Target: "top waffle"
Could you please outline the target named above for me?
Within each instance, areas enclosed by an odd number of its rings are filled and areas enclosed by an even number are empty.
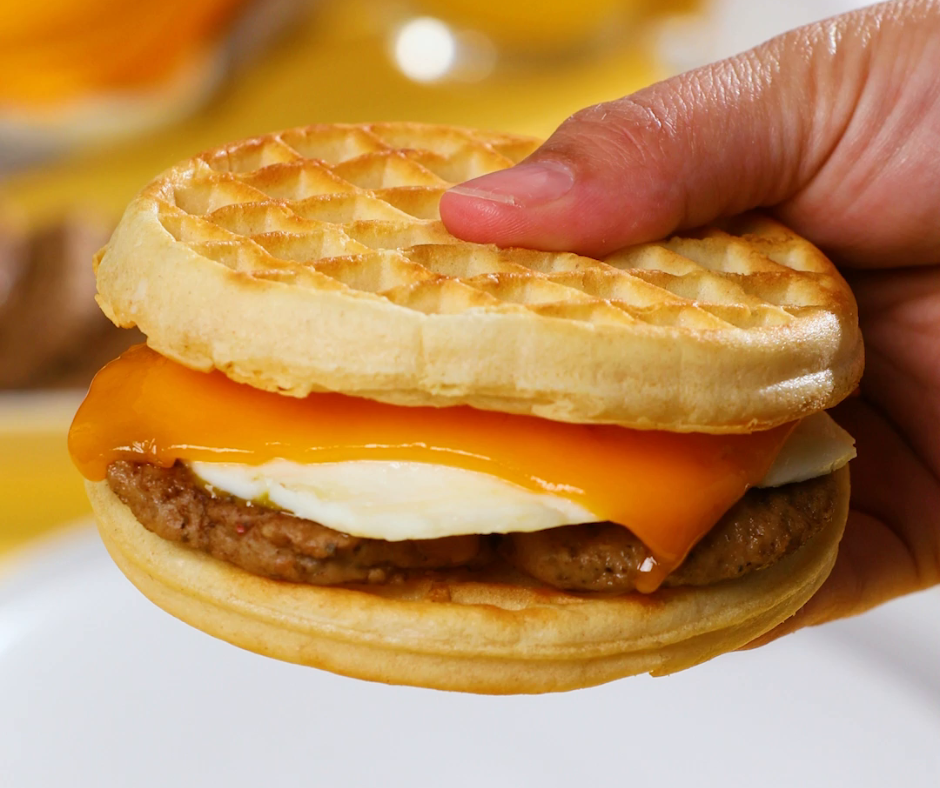
[[[449,185],[514,164],[537,147],[537,140],[454,128],[405,124],[315,125],[234,143],[191,159],[165,172],[134,199],[96,263],[100,305],[116,324],[139,326],[157,351],[195,369],[218,368],[237,381],[299,397],[315,390],[333,390],[404,405],[465,405],[581,422],[615,422],[642,428],[731,432],[769,427],[830,406],[852,391],[861,375],[862,349],[854,298],[830,262],[816,248],[768,218],[750,215],[700,231],[624,250],[604,259],[466,243],[450,235],[439,220],[438,201]]]

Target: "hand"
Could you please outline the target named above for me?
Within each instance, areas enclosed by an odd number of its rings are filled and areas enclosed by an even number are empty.
[[[889,2],[788,33],[746,53],[660,83],[628,97],[582,110],[567,120],[541,148],[518,166],[464,183],[443,196],[440,215],[451,232],[467,240],[598,255],[760,206],[827,251],[841,266],[858,299],[868,361],[860,395],[840,405],[833,414],[857,439],[859,458],[853,462],[852,509],[836,567],[820,591],[796,616],[763,638],[762,642],[797,628],[855,614],[894,597],[940,582],[940,3],[930,0]]]

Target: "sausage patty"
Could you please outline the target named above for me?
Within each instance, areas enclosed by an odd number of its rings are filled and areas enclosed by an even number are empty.
[[[623,526],[607,523],[566,526],[533,533],[518,533],[494,537],[467,536],[393,542],[350,536],[311,521],[205,489],[187,467],[179,463],[169,468],[118,460],[108,468],[108,484],[146,528],[165,539],[183,543],[259,575],[276,579],[324,585],[358,582],[382,583],[417,572],[466,566],[481,566],[502,559],[546,584],[565,590],[619,592],[633,591],[640,566],[649,555],[642,543]],[[750,490],[693,549],[684,563],[666,579],[665,585],[705,585],[767,567],[804,544],[832,518],[835,508],[835,486],[830,476],[777,488]]]
[[[684,562],[665,579],[665,586],[707,585],[767,567],[803,545],[832,520],[836,506],[836,484],[831,475],[776,488],[751,489],[719,521],[691,551]],[[639,568],[649,555],[644,545],[626,528],[611,522],[561,527],[532,533],[511,534],[502,543],[501,552],[518,568],[550,585],[567,590],[621,592],[634,590]]]
[[[122,461],[109,465],[107,477],[110,487],[147,529],[167,540],[183,543],[236,565],[251,573],[276,579],[322,585],[331,585],[352,582],[384,583],[405,570],[457,567],[478,559],[484,540],[478,536],[461,536],[438,539],[391,542],[350,536],[313,522],[227,496],[214,495],[202,487],[188,468],[180,463],[168,468]]]

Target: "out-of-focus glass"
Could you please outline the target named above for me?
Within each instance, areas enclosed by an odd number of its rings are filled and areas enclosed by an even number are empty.
[[[170,125],[201,108],[236,71],[258,53],[313,0],[57,0],[24,3],[20,0],[0,0],[0,176],[72,151]]]
[[[405,4],[389,3],[389,50],[393,61],[401,73],[416,82],[478,82],[492,76],[502,79],[507,69],[543,70],[551,64],[561,68],[575,60],[601,60],[612,50],[642,43],[650,29],[649,20],[668,16],[687,15],[699,6],[700,0],[623,0],[515,0],[413,0]]]
[[[31,3],[20,0],[0,0],[0,104],[44,104],[91,94],[131,89],[157,83],[182,66],[246,4],[246,0],[46,0]]]

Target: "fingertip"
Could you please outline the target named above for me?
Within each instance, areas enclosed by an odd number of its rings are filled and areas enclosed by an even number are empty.
[[[439,207],[441,219],[449,232],[458,238],[475,243],[491,243],[501,246],[512,245],[521,217],[513,211],[511,203],[494,201],[480,197],[461,187],[455,187],[442,196]]]

